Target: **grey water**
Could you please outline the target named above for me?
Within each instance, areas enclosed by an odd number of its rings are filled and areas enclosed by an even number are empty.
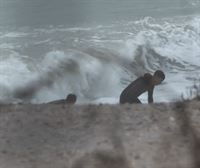
[[[24,26],[29,26],[36,27],[52,25],[63,25],[72,26],[94,24],[100,24],[113,22],[123,20],[129,20],[127,21],[138,19],[142,17],[148,16],[157,17],[166,17],[178,15],[185,15],[197,13],[199,12],[199,0],[122,0],[124,1],[118,0],[33,0],[0,0],[0,25],[3,26],[19,27]]]
[[[78,103],[118,103],[120,93],[128,84],[139,76],[147,72],[152,73],[157,69],[163,70],[166,75],[166,79],[162,85],[156,87],[154,97],[155,102],[170,101],[175,101],[181,97],[181,95],[190,96],[191,92],[190,89],[199,78],[200,70],[200,0],[102,0],[0,0],[0,102],[21,102],[42,103],[65,98],[68,93],[75,93],[78,97]],[[144,94],[141,98],[143,102],[147,102]]]

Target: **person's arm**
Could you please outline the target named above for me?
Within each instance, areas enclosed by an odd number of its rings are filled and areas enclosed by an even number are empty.
[[[153,103],[153,95],[154,87],[151,87],[148,91],[148,103]]]

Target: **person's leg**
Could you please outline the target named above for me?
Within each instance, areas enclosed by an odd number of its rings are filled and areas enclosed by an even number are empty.
[[[134,103],[142,104],[140,100],[137,98],[136,98],[131,102]]]
[[[120,97],[119,102],[120,104],[124,104],[124,102],[121,96]]]
[[[142,103],[138,100],[140,99],[134,98],[125,97],[121,98],[120,96],[120,104],[130,103],[128,104],[136,103],[140,103],[138,102]]]
[[[129,102],[129,98],[127,96],[121,95],[120,96],[120,101],[119,99],[120,104],[130,103]]]
[[[120,104],[124,104],[127,103],[131,104],[136,103],[141,104],[141,101],[136,97],[131,98],[129,97],[120,97]]]

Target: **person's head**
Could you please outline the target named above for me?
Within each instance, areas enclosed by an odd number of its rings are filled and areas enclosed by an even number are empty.
[[[165,79],[165,75],[163,71],[159,70],[157,70],[156,72],[155,70],[155,74],[154,72],[152,83],[153,81],[153,85],[158,85]]]
[[[70,104],[75,104],[77,98],[75,94],[68,94],[66,100],[67,103]]]

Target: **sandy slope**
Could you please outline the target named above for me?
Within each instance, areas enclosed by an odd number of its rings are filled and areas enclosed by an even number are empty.
[[[88,105],[78,106],[45,104],[41,105],[0,105],[0,168],[92,168],[96,167],[101,168],[183,168],[195,168],[200,167],[199,160],[199,151],[200,147],[198,137],[198,131],[200,134],[200,104],[197,100],[192,102],[169,104],[135,105],[97,105]]]

